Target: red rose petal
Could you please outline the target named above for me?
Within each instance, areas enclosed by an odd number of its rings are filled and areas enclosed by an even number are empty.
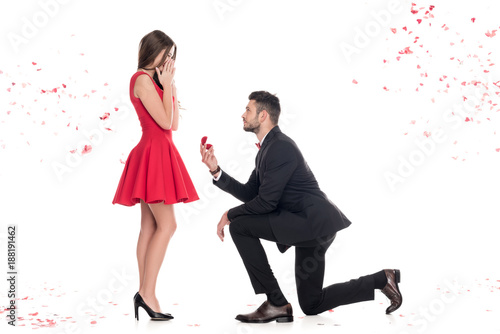
[[[492,30],[490,34],[489,29],[485,34],[486,36],[491,38],[495,36],[496,34],[494,33],[498,30]]]
[[[399,51],[399,54],[410,54],[414,53],[410,50],[410,47],[407,47],[401,51]]]
[[[204,136],[203,138],[202,136],[201,143],[203,146],[205,144],[207,140],[207,136]]]
[[[92,150],[92,146],[90,145],[85,145],[83,149],[82,150],[81,154],[84,155],[82,154],[87,154],[91,152]]]

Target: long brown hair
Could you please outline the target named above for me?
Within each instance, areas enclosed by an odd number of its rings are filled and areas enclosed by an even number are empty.
[[[168,53],[173,46],[175,46],[174,52],[171,59],[176,59],[177,47],[173,40],[167,35],[163,32],[159,30],[154,30],[144,36],[141,40],[139,44],[138,63],[138,68],[142,68],[148,70],[152,70],[164,63],[168,57]],[[153,63],[156,58],[165,48],[166,51],[160,62],[157,64],[153,64],[152,68],[145,67]],[[163,90],[163,87],[160,83],[156,71],[155,72],[153,78],[157,85]]]

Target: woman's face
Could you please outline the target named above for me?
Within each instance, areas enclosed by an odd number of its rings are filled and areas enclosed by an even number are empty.
[[[175,46],[176,45],[172,46],[168,53],[167,60],[166,58],[165,63],[161,64],[161,66],[158,66],[158,67],[161,72],[164,70],[165,64],[168,59],[168,58],[172,58],[175,51]],[[155,64],[158,64],[163,58],[164,54],[166,51],[166,49],[165,49],[156,57],[155,62]]]

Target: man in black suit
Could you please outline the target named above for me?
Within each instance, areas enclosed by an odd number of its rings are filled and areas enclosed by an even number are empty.
[[[285,298],[271,269],[260,239],[276,242],[281,254],[294,245],[296,254],[295,265],[295,275],[299,304],[305,315],[315,315],[340,305],[374,299],[374,289],[380,289],[389,299],[391,304],[386,311],[387,315],[399,308],[402,302],[402,296],[399,290],[400,271],[396,269],[387,269],[346,282],[323,287],[326,251],[333,241],[338,231],[348,227],[351,223],[347,218],[327,197],[320,189],[315,178],[294,141],[282,132],[278,125],[280,110],[279,98],[263,90],[250,93],[249,101],[243,114],[243,130],[254,132],[259,140],[255,167],[245,185],[230,176],[220,168],[215,157],[213,147],[207,150],[205,144],[200,144],[202,159],[214,177],[213,184],[232,195],[244,203],[225,212],[217,227],[217,235],[223,242],[225,225],[229,225],[229,230],[247,271],[256,294],[266,293],[267,299],[255,312],[237,315],[236,319],[245,322],[288,322],[293,321],[292,307]]]

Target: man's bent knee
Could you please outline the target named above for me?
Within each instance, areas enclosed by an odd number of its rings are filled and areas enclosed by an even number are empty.
[[[301,309],[305,315],[317,315],[318,313],[315,307],[311,307],[309,306],[305,307],[301,305]]]
[[[316,302],[312,299],[308,299],[307,301],[301,300],[299,298],[299,304],[304,314],[309,315],[316,315],[320,312],[316,311],[318,310],[318,302]]]
[[[237,219],[236,219],[230,223],[229,226],[229,230],[231,235],[234,235],[236,232],[236,234],[241,233],[241,224],[239,220]]]

